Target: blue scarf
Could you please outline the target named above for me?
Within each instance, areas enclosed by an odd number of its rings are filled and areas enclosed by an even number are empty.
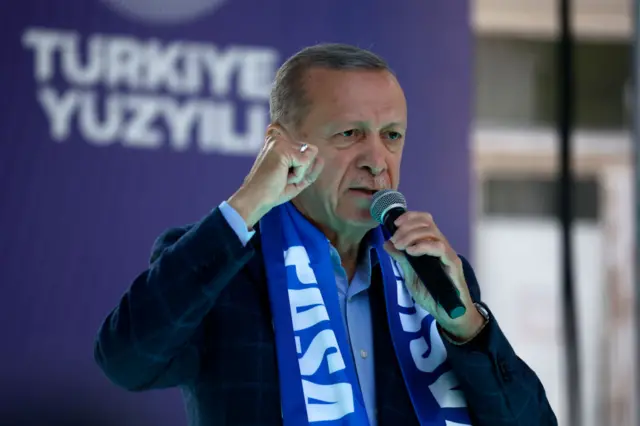
[[[271,210],[261,221],[260,229],[276,343],[281,395],[281,405],[284,426],[296,426],[318,424],[325,426],[368,426],[368,419],[338,302],[337,286],[330,257],[329,242],[322,233],[302,216],[292,204],[287,203]],[[372,243],[380,262],[390,331],[396,355],[415,411],[422,426],[458,426],[471,425],[464,397],[459,389],[457,380],[446,359],[447,355],[433,317],[414,302],[406,289],[400,268],[382,247],[386,237],[380,227],[372,231]]]

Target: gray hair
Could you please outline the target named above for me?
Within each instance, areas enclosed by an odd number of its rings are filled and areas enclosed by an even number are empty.
[[[288,124],[298,126],[307,114],[311,102],[304,94],[304,76],[311,68],[323,68],[335,70],[364,70],[392,72],[385,60],[370,51],[346,44],[319,44],[305,48],[288,59],[277,71],[270,96],[270,118],[272,123]]]

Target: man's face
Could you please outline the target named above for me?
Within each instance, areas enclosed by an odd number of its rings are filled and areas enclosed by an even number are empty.
[[[295,132],[298,140],[316,145],[325,163],[323,171],[315,183],[300,194],[294,202],[313,220],[337,231],[353,226],[371,228],[376,226],[369,213],[372,195],[377,190],[398,187],[400,166],[407,123],[407,107],[403,91],[393,74],[385,71],[341,71],[318,68],[310,71],[304,79],[305,94],[310,104],[309,112]]]

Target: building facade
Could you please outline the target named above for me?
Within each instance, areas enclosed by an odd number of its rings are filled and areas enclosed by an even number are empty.
[[[517,350],[542,378],[561,425],[568,424],[566,402],[567,395],[560,292],[561,280],[561,235],[557,212],[556,185],[559,145],[556,131],[558,2],[549,0],[475,0],[472,19],[476,38],[475,61],[475,121],[471,137],[476,183],[474,258],[485,296]],[[630,98],[632,78],[633,5],[630,0],[574,0],[572,25],[576,35],[574,56],[576,108],[573,142],[574,176],[574,275],[578,310],[583,419],[584,426],[635,426],[633,299],[634,229],[634,157],[632,147]]]

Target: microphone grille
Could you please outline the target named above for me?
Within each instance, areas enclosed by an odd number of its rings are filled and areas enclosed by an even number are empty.
[[[407,205],[405,197],[400,192],[389,189],[381,190],[375,193],[372,198],[372,202],[370,208],[370,213],[373,219],[382,224],[384,221],[384,217],[389,208],[393,206],[400,207],[406,209]]]

